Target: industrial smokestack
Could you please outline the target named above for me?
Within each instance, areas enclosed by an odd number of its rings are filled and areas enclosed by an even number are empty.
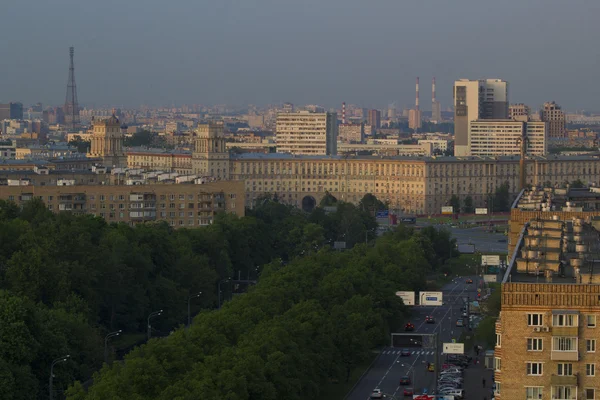
[[[419,77],[417,77],[416,80],[416,102],[415,104],[416,110],[419,110]]]
[[[342,104],[342,124],[346,124],[346,104],[344,101]]]
[[[436,84],[435,77],[433,77],[432,84],[432,102],[434,102],[435,104],[436,98],[436,91],[435,86]]]

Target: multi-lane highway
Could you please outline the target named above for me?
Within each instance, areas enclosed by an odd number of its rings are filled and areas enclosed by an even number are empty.
[[[402,355],[402,347],[387,347],[382,350],[370,369],[366,373],[347,397],[348,400],[368,400],[374,388],[379,388],[387,398],[402,399],[404,387],[413,387],[416,393],[422,393],[423,389],[427,389],[429,393],[433,393],[435,386],[435,373],[427,371],[427,363],[436,363],[436,355],[433,348],[410,347],[410,356]],[[415,326],[415,331],[407,333],[416,335],[438,333],[440,344],[437,351],[442,352],[442,343],[451,342],[453,338],[458,340],[465,328],[457,327],[455,322],[462,317],[461,310],[463,303],[463,297],[467,296],[473,301],[476,297],[477,290],[475,277],[457,277],[453,282],[449,283],[442,288],[443,296],[443,305],[438,307],[428,307],[414,306],[411,321]],[[401,376],[409,376],[412,381],[411,385],[400,385]],[[426,323],[426,316],[431,316],[436,320],[433,324]],[[465,282],[470,278],[474,280],[473,285]],[[438,359],[443,360],[441,353]]]

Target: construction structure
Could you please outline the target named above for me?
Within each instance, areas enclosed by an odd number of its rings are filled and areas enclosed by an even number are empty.
[[[65,123],[70,130],[75,130],[79,126],[80,120],[76,86],[75,80],[74,63],[74,46],[69,48],[70,61],[68,81],[65,103],[63,108]]]
[[[560,106],[553,101],[544,103],[543,109],[540,112],[541,120],[548,123],[548,134],[549,138],[563,138],[567,137],[567,131],[565,126],[566,120],[565,115]]]
[[[510,260],[502,281],[501,312],[496,324],[496,345],[494,351],[494,369],[496,388],[495,399],[598,399],[600,394],[600,383],[595,372],[597,361],[596,349],[600,336],[597,318],[600,311],[600,192],[595,188],[560,189],[523,190],[513,205],[509,249]]]

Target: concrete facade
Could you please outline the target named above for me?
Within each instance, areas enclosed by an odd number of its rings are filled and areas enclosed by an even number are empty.
[[[337,139],[338,135],[337,114],[329,112],[325,113],[317,113],[305,111],[293,113],[278,113],[277,118],[276,139],[278,152],[299,155],[337,155]]]
[[[520,152],[520,141],[525,137],[527,141],[526,154],[542,156],[547,153],[546,126],[545,122],[525,122],[510,120],[478,120],[469,122],[469,140],[470,154],[473,156],[485,156],[518,155]]]

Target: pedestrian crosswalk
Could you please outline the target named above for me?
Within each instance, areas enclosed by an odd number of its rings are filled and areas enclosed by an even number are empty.
[[[411,351],[411,355],[423,355],[421,356],[434,355],[436,351],[427,351],[417,350],[415,351]],[[401,354],[401,350],[384,350],[380,353],[386,355],[399,355]],[[443,352],[440,352],[440,355],[443,355]]]

